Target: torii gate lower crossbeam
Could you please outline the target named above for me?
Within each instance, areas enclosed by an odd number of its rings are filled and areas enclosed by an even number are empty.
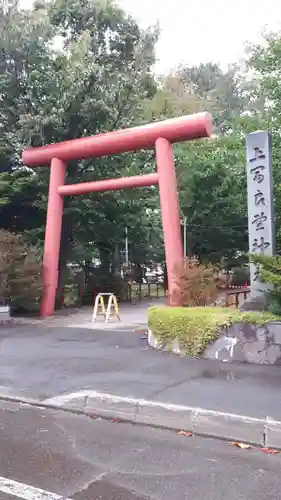
[[[22,157],[25,164],[32,166],[50,164],[50,171],[49,192],[43,262],[44,291],[41,306],[41,316],[51,316],[54,311],[55,300],[58,283],[58,268],[63,210],[63,197],[86,193],[148,186],[159,184],[159,189],[166,259],[170,304],[179,305],[179,298],[174,277],[175,266],[183,260],[183,254],[177,184],[173,155],[172,143],[211,136],[211,116],[207,113],[200,113],[139,127],[117,131],[36,148],[30,148],[24,151]],[[67,161],[117,154],[127,151],[132,151],[153,147],[156,151],[157,173],[140,176],[111,179],[74,185],[65,185],[65,179]]]

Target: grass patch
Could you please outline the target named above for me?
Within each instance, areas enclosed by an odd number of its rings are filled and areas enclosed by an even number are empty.
[[[201,354],[210,342],[215,341],[218,336],[220,328],[229,326],[233,324],[242,322],[260,325],[275,321],[281,321],[280,317],[267,312],[253,311],[242,312],[237,309],[214,307],[181,307],[177,308],[167,307],[151,307],[148,311],[148,321],[149,327],[157,339],[165,344],[169,348],[174,339],[178,338],[181,346],[188,356],[197,356]]]

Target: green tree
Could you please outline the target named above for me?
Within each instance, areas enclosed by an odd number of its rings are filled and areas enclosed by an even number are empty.
[[[21,235],[16,235],[9,232],[0,230],[0,304],[7,303],[14,309],[28,305],[36,309],[38,308],[38,301],[40,300],[42,289],[42,283],[41,270],[42,268],[40,256],[36,250],[26,244]]]
[[[231,126],[232,120],[234,116],[239,116],[245,106],[241,82],[241,77],[239,71],[239,67],[236,65],[229,66],[229,69],[225,72],[221,69],[219,65],[211,62],[204,63],[192,67],[184,66],[180,67],[177,72],[177,76],[185,87],[186,91],[193,95],[198,96],[201,100],[207,104],[208,109],[210,109],[213,115],[214,124],[217,132],[226,132]]]
[[[223,259],[231,263],[235,257],[248,250],[245,164],[244,141],[244,129],[253,127],[253,120],[248,117],[242,118],[241,113],[244,103],[244,84],[239,83],[238,68],[234,67],[225,73],[216,64],[208,63],[193,67],[182,67],[173,72],[169,77],[160,81],[157,93],[148,103],[148,112],[153,119],[176,116],[203,111],[212,111],[216,136],[211,139],[181,144],[175,147],[176,167],[180,190],[181,215],[187,219],[187,249],[189,253],[197,255],[205,261],[219,262]],[[223,137],[223,130],[227,131],[227,136]]]
[[[247,251],[248,240],[247,228],[246,186],[243,145],[241,140],[234,134],[225,138],[219,137],[204,141],[181,145],[178,149],[177,154],[181,209],[183,214],[187,219],[187,227],[188,231],[187,246],[189,254],[196,255],[202,260],[215,262],[219,262],[223,259],[233,260],[239,252]]]
[[[186,88],[185,84],[181,78],[177,73],[172,73],[166,77],[158,78],[158,86],[157,91],[152,99],[147,100],[146,105],[146,112],[145,114],[147,121],[165,119],[205,111],[211,111],[210,103],[202,96],[195,92],[190,92],[190,90]]]
[[[154,45],[157,38],[157,30],[141,31],[136,23],[112,2],[99,3],[93,0],[78,2],[74,0],[63,1],[57,0],[50,3],[37,3],[32,10],[22,11],[15,0],[7,6],[0,2],[4,35],[1,40],[1,72],[4,76],[0,81],[1,111],[6,132],[0,152],[3,175],[1,185],[2,203],[0,209],[1,226],[25,231],[25,236],[31,241],[42,245],[48,188],[48,168],[32,169],[21,169],[20,152],[24,146],[34,146],[98,133],[139,123],[143,115],[143,102],[153,96],[156,86],[150,69],[154,61]],[[125,225],[129,226],[134,235],[135,249],[138,241],[143,241],[150,230],[143,224],[140,230],[139,220],[147,221],[145,209],[151,203],[149,190],[143,190],[141,197],[137,191],[66,199],[62,232],[60,268],[65,269],[68,260],[76,260],[84,254],[85,260],[91,259],[97,250],[103,266],[107,268],[118,243],[123,239]],[[66,183],[73,183],[152,171],[153,167],[150,154],[142,152],[134,156],[128,154],[115,158],[106,158],[68,163]],[[20,205],[21,201],[25,207],[25,214]],[[94,245],[88,245],[89,239]]]
[[[262,44],[251,47],[248,64],[255,84],[252,88],[250,94],[251,103],[255,111],[252,111],[252,115],[259,124],[258,129],[268,129],[272,134],[273,173],[274,189],[275,211],[276,241],[277,250],[280,254],[281,248],[281,168],[280,170],[281,158],[280,127],[281,123],[281,83],[280,79],[281,73],[281,32],[277,32],[266,35]]]

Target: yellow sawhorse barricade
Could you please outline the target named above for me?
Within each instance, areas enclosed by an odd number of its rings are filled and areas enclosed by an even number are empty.
[[[97,317],[100,315],[104,316],[106,324],[109,320],[111,316],[115,316],[120,322],[120,318],[118,304],[117,299],[115,295],[110,293],[101,293],[99,294],[98,294],[95,300],[93,315],[92,321],[93,323],[95,322]],[[104,298],[105,296],[109,297],[108,301],[107,308],[105,308]]]

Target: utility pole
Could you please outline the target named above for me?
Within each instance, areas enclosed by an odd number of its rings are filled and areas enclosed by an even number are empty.
[[[127,267],[129,263],[129,258],[128,241],[128,229],[126,226],[125,231],[125,260]]]
[[[187,217],[184,217],[183,221],[184,229],[184,257],[188,256],[187,255]]]

